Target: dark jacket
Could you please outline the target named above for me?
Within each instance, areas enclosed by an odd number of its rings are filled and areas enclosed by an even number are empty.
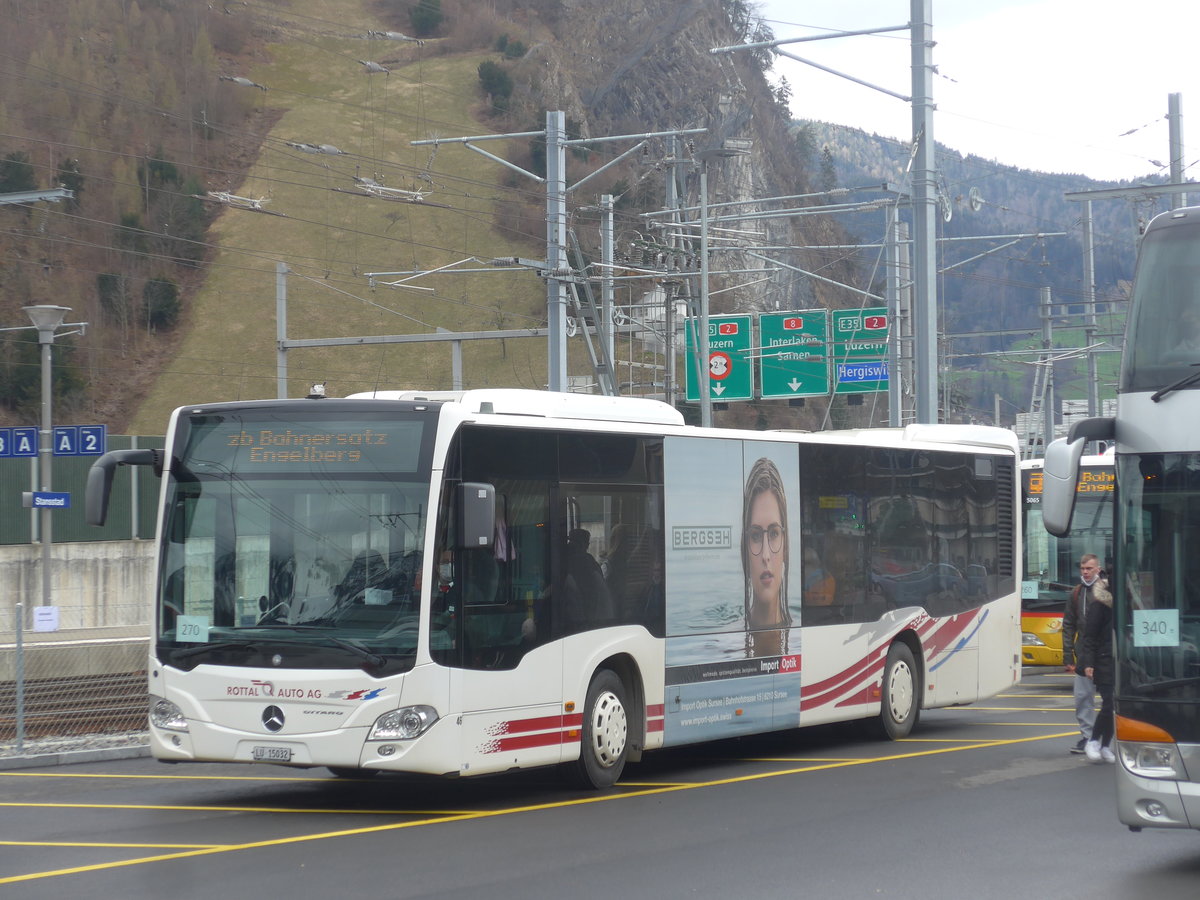
[[[1093,602],[1088,606],[1081,651],[1077,670],[1081,675],[1088,666],[1094,669],[1092,678],[1096,685],[1113,685],[1115,678],[1112,635],[1113,625],[1112,596],[1105,581],[1098,581],[1092,590]]]
[[[1085,625],[1091,609],[1091,589],[1080,582],[1071,590],[1065,605],[1061,631],[1064,666],[1076,665],[1078,674],[1082,675],[1082,667],[1077,665],[1082,649]]]

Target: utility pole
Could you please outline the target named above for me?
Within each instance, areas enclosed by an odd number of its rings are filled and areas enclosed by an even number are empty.
[[[1097,331],[1093,221],[1092,212],[1092,204],[1089,199],[1084,205],[1083,228],[1084,250],[1085,339],[1088,386],[1088,417],[1099,416],[1099,392],[1097,360],[1094,348]]]
[[[664,325],[665,336],[664,401],[675,407],[676,399],[675,373],[676,369],[676,343],[675,298],[674,291],[668,287],[665,298]],[[681,196],[679,189],[679,168],[682,164],[681,139],[673,135],[669,140],[668,163],[666,173],[666,208],[668,212],[672,236],[676,233],[680,218]],[[671,236],[667,242],[673,251],[668,261],[668,268],[683,269],[679,256],[683,241],[681,237]],[[681,286],[686,285],[688,281],[681,281]]]
[[[709,274],[707,161],[703,161],[699,175],[700,213],[700,263],[699,316],[692,321],[698,325],[694,343],[696,350],[696,365],[701,371],[697,381],[702,427],[712,427],[712,402],[708,376],[709,364]]]
[[[606,355],[612,366],[612,373],[615,386],[616,380],[616,347],[615,336],[616,324],[614,310],[615,297],[614,293],[614,198],[612,194],[601,195],[600,208],[603,216],[601,235],[601,257],[604,264],[601,274],[601,316],[603,320],[603,333],[606,346]]]
[[[889,413],[889,426],[898,427],[904,423],[903,406],[903,384],[901,376],[902,342],[900,325],[902,314],[900,295],[901,287],[901,269],[900,254],[902,225],[899,221],[896,206],[889,206],[885,212],[886,219],[885,226],[886,278],[885,293],[890,324],[890,337],[888,351],[889,378],[888,385]]]
[[[914,383],[916,398],[916,421],[921,424],[937,422],[938,354],[936,292],[936,226],[937,212],[936,163],[933,124],[932,75],[932,0],[910,0],[910,19],[907,25],[848,31],[832,31],[814,36],[715,48],[709,51],[715,54],[747,49],[774,48],[778,54],[911,103],[913,134],[912,199],[914,212],[913,301],[915,312],[914,352]],[[781,45],[826,39],[908,30],[910,37],[912,86],[910,96],[903,95],[780,49]]]
[[[560,110],[546,113],[546,239],[547,322],[550,334],[548,352],[548,390],[565,392],[567,383],[566,322],[567,298],[567,285],[561,278],[569,272],[566,263],[566,234],[567,230],[566,199],[566,148],[565,113]]]
[[[1170,156],[1170,179],[1173,184],[1183,183],[1183,156],[1182,95],[1178,93],[1170,93],[1168,97],[1168,113]],[[1172,195],[1170,209],[1176,209],[1187,205],[1187,199],[1186,194]]]
[[[932,75],[932,0],[911,0],[910,13],[911,24],[913,157],[914,256],[913,260],[915,323],[916,423],[936,423],[938,366],[936,273],[936,230],[937,208],[935,144],[933,128]]]
[[[276,266],[276,310],[277,332],[277,398],[284,399],[288,396],[287,379],[287,351],[286,347],[287,337],[287,282],[288,266],[282,262],[278,262]]]
[[[651,138],[675,135],[705,133],[704,128],[569,140],[566,135],[564,111],[546,111],[546,128],[540,131],[410,141],[412,146],[436,146],[447,143],[459,143],[493,161],[546,185],[546,258],[544,266],[537,266],[547,283],[548,363],[547,389],[564,392],[567,388],[567,285],[579,277],[570,267],[567,255],[567,195],[643,148]],[[546,139],[547,172],[543,178],[477,146],[482,141],[530,137]],[[570,147],[634,140],[636,144],[571,185],[567,184],[566,153]],[[612,375],[612,359],[610,355],[607,364]]]
[[[1043,322],[1042,337],[1044,366],[1046,365],[1043,395],[1043,433],[1042,454],[1054,438],[1055,412],[1055,395],[1053,352],[1053,322],[1051,288],[1046,286],[1041,289],[1040,309]]]

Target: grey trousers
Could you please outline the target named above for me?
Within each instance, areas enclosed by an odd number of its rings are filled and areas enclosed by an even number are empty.
[[[1076,717],[1081,733],[1085,740],[1091,740],[1097,713],[1095,703],[1096,688],[1092,680],[1077,672],[1074,676],[1073,683],[1073,693]]]

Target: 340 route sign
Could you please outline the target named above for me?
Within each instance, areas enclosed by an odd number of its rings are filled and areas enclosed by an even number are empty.
[[[765,314],[759,315],[759,336],[760,344],[759,361],[761,398],[770,399],[828,395],[829,391],[828,311],[821,309]]]
[[[752,344],[752,317],[748,315],[709,316],[708,355],[705,371],[709,396],[714,401],[750,400],[753,395],[752,365],[749,357]],[[687,347],[685,387],[687,401],[698,401],[700,397],[696,368],[696,330],[699,326],[699,318],[690,318],[686,322]]]

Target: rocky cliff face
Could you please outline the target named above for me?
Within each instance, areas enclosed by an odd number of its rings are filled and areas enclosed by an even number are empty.
[[[513,5],[512,14],[535,14],[548,39],[534,44],[515,71],[529,90],[525,101],[529,110],[563,109],[585,137],[702,128],[708,132],[689,138],[686,152],[697,163],[686,168],[685,205],[698,205],[698,162],[731,138],[750,141],[751,150],[747,156],[708,158],[709,202],[715,204],[809,192],[811,182],[759,60],[749,50],[713,55],[711,49],[739,44],[746,38],[731,23],[727,10],[745,10],[742,4],[728,0],[611,0],[600,7],[588,0],[537,0]],[[823,305],[846,306],[821,283],[784,272],[750,289],[733,289],[714,302],[714,311],[808,308]],[[756,243],[775,246],[835,242],[838,230],[831,223],[810,219],[758,221],[741,227],[761,234]],[[648,208],[663,204],[665,169],[638,193]],[[787,264],[809,271],[823,263],[806,253],[790,251],[782,256]],[[731,254],[721,261],[727,269],[761,267],[763,260]],[[656,159],[665,157],[665,144],[655,150]],[[730,283],[755,280],[743,275]],[[748,204],[738,211],[759,208]]]

